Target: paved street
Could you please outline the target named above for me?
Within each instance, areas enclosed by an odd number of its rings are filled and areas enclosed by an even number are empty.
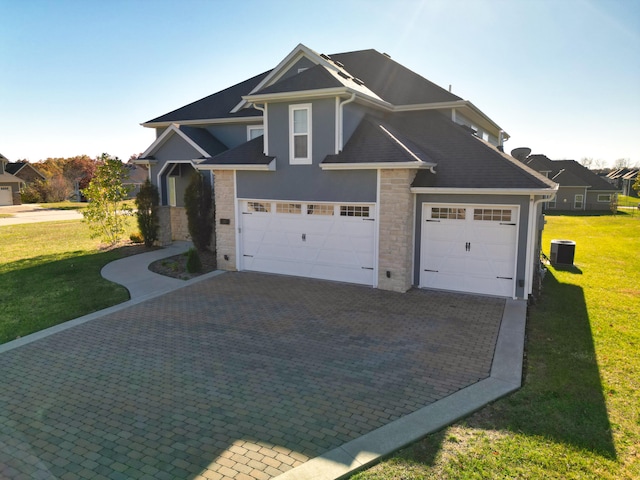
[[[248,273],[226,273],[0,354],[3,387],[0,391],[0,478],[118,479],[268,479],[489,376],[495,344],[505,303],[503,299],[418,290],[400,294],[363,287],[307,279]]]
[[[0,218],[0,226],[28,223],[35,223],[53,221],[83,219],[82,214],[75,210],[58,210],[43,208],[38,205],[29,205],[4,206],[0,206],[0,214],[13,215],[10,217],[4,218]]]

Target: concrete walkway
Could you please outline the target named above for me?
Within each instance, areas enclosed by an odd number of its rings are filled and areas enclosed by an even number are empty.
[[[155,261],[183,253],[193,246],[191,242],[177,241],[171,245],[161,249],[120,259],[106,265],[101,271],[101,275],[106,279],[124,286],[128,289],[131,299],[137,301],[169,292],[220,274],[220,271],[203,275],[187,281],[157,274],[149,270],[148,266]]]
[[[184,252],[190,245],[182,242],[165,249],[123,259],[105,267],[104,276],[127,287],[133,298],[128,302],[0,346],[0,370],[7,373],[4,391],[0,391],[0,476],[12,471],[34,478],[138,478],[331,480],[343,477],[521,387],[526,302],[421,290],[400,294],[338,283],[251,273],[208,274],[186,282],[158,276],[145,268],[151,261]]]

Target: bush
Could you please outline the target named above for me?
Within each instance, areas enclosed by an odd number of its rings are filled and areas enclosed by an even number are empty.
[[[202,271],[202,265],[200,257],[197,250],[194,248],[190,248],[187,253],[187,258],[186,269],[188,273],[197,273]]]
[[[188,229],[195,247],[198,251],[204,251],[211,243],[211,239],[214,223],[214,208],[212,190],[210,186],[205,180],[203,175],[199,172],[195,172],[192,176],[189,184],[186,189],[184,197],[188,223]]]
[[[135,233],[131,233],[129,237],[131,242],[136,244],[143,243],[145,240],[143,236],[140,232],[133,232]]]
[[[136,216],[139,229],[146,247],[150,247],[158,240],[159,222],[158,216],[159,194],[157,187],[151,183],[148,178],[141,187],[135,199],[137,210]]]
[[[44,200],[36,182],[27,186],[21,190],[21,200],[23,204],[36,203],[42,203]]]

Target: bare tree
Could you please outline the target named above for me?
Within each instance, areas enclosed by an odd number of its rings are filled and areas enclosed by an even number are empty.
[[[589,169],[592,167],[594,160],[593,158],[587,157],[583,157],[580,161],[581,165]]]
[[[631,166],[629,158],[619,158],[613,163],[614,168],[628,168]]]

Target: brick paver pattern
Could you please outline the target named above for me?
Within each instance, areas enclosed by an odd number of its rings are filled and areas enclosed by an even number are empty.
[[[418,290],[402,294],[331,282],[242,272],[228,273],[56,334],[0,355],[0,478],[119,479],[268,479],[489,376],[492,358],[504,305],[503,299]]]

